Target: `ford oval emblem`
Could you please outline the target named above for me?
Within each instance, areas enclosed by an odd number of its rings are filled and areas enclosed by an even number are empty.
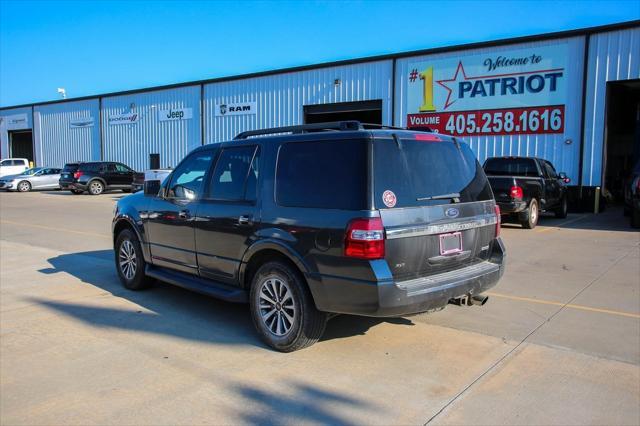
[[[449,208],[445,211],[445,215],[450,218],[455,218],[459,216],[459,210],[456,208]]]

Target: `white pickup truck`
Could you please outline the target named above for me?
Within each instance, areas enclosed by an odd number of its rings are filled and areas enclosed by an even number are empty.
[[[0,177],[8,175],[12,175],[19,174],[26,170],[30,168],[30,165],[28,159],[22,158],[8,158],[0,161]]]

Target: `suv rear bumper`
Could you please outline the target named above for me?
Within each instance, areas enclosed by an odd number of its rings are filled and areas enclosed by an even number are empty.
[[[493,243],[493,251],[489,260],[460,269],[435,275],[407,281],[398,281],[388,280],[375,282],[357,281],[336,277],[323,277],[306,276],[318,309],[322,311],[378,317],[396,317],[420,313],[445,307],[451,299],[470,294],[477,295],[496,285],[504,272],[505,248],[500,238]]]
[[[495,202],[500,208],[501,214],[519,213],[527,209],[527,201],[512,201],[510,202]]]

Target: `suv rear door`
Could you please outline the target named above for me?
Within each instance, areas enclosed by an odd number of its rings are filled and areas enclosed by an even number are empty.
[[[470,148],[464,143],[422,134],[406,134],[402,139],[374,138],[373,182],[374,206],[379,209],[386,232],[386,259],[395,280],[408,280],[464,267],[487,259],[491,251],[491,245],[496,236],[496,217],[493,196],[487,179]]]
[[[198,207],[195,234],[199,272],[203,276],[230,283],[237,283],[237,274],[243,256],[260,221],[259,206],[257,200],[257,193],[260,165],[260,145],[244,145],[225,147],[221,150],[205,191]]]

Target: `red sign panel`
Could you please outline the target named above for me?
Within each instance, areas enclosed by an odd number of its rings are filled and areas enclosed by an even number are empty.
[[[407,128],[421,128],[428,127],[440,133],[449,134],[456,136],[520,135],[525,134],[552,134],[564,132],[564,105],[498,109],[474,111],[459,111],[432,113],[408,114],[407,119]]]

